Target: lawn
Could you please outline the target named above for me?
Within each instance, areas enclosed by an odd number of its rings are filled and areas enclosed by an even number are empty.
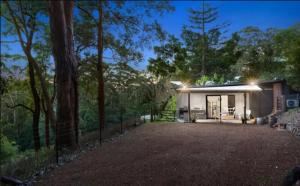
[[[171,123],[159,124],[146,124],[130,131],[114,140],[105,143],[100,147],[94,150],[88,152],[76,160],[61,167],[55,169],[46,176],[40,179],[36,184],[47,185],[280,185],[287,171],[297,164],[300,164],[300,139],[294,137],[289,133],[285,131],[278,131],[271,129],[266,126],[231,124],[179,124]]]

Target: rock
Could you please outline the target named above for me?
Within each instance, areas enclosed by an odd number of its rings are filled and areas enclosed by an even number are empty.
[[[21,185],[24,185],[24,183],[20,180],[17,178],[5,176],[2,176],[1,178],[1,182],[6,184],[13,185],[19,185],[17,186]]]
[[[297,166],[295,167],[290,171],[289,172],[286,176],[283,183],[284,186],[290,186],[294,185],[298,182],[300,181],[300,166]]]

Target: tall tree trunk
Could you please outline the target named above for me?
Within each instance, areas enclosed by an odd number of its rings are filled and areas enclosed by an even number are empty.
[[[49,114],[48,115],[47,110],[44,103],[45,101],[42,99],[41,101],[43,110],[45,114],[45,127],[44,125],[45,131],[45,143],[47,148],[50,148],[50,141],[49,136],[50,138],[49,123],[49,119],[50,121]]]
[[[49,114],[47,114],[49,113],[45,114],[45,143],[47,148],[50,148],[50,134],[49,127],[49,123],[50,117],[49,119]]]
[[[206,40],[205,36],[206,38],[205,27],[205,20],[204,13],[202,16],[202,38],[203,36],[202,41],[202,61],[201,70],[201,74],[203,77],[206,73],[205,63],[206,57]],[[205,7],[204,0],[202,2],[202,11],[204,12],[205,11]]]
[[[48,87],[46,82],[46,78],[42,75],[42,71],[41,71],[40,67],[37,62],[32,56],[31,52],[29,52],[27,56],[28,61],[33,64],[31,65],[33,66],[37,76],[39,78],[42,91],[44,99],[45,99],[46,107],[47,112],[45,114],[47,113],[47,117],[48,117],[52,127],[53,129],[55,126],[55,117],[53,113],[53,107],[50,96],[49,97]]]
[[[99,14],[98,29],[98,61],[97,65],[98,77],[98,104],[99,120],[100,140],[100,144],[101,142],[101,130],[103,129],[105,120],[105,111],[104,104],[105,100],[104,93],[104,89],[103,70],[103,13],[102,0],[98,0],[98,10]]]
[[[2,55],[0,55],[0,142],[2,142],[2,125],[3,127],[2,120],[3,122],[2,113],[2,95],[4,94],[5,84],[4,80],[2,76]],[[2,148],[0,148],[0,152],[2,155]],[[2,159],[1,157],[0,164],[2,164]]]
[[[72,22],[73,18],[73,13],[74,1],[49,1],[50,24],[51,34],[51,38],[53,46],[53,52],[56,64],[56,72],[57,94],[57,118],[58,136],[61,147],[74,147],[78,133],[79,132],[74,130],[74,129],[78,130],[78,101],[77,78],[77,64],[76,59],[74,54],[73,39],[73,26]]]
[[[75,68],[75,72],[76,72],[73,77],[73,81],[74,95],[74,99],[73,97],[74,101],[73,103],[74,111],[74,120],[75,136],[75,141],[78,146],[79,140],[79,99],[78,82],[78,78],[77,65]]]
[[[63,1],[64,3],[65,17],[67,28],[67,45],[69,48],[70,55],[70,59],[72,62],[70,68],[71,66],[71,89],[72,87],[71,94],[71,105],[73,109],[74,128],[75,136],[75,142],[78,146],[79,138],[79,101],[78,80],[78,63],[76,55],[75,56],[73,37],[73,13],[74,1]]]
[[[40,147],[40,143],[39,128],[40,110],[40,100],[36,87],[35,82],[35,78],[34,71],[33,67],[31,63],[28,64],[29,69],[30,83],[31,90],[34,102],[34,106],[33,117],[33,134],[34,144],[34,148],[36,152],[39,151]]]

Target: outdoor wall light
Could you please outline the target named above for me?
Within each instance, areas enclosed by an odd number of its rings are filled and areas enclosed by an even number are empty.
[[[251,79],[248,81],[250,85],[257,85],[257,80],[255,79]]]

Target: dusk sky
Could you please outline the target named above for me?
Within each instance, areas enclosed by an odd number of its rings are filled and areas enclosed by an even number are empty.
[[[206,2],[218,9],[219,16],[215,23],[216,24],[225,22],[229,22],[230,26],[226,28],[227,32],[227,36],[233,32],[238,31],[248,26],[256,26],[263,30],[267,28],[286,28],[300,22],[300,1],[212,1]],[[202,2],[200,1],[172,1],[171,4],[175,7],[175,11],[164,15],[163,17],[155,17],[161,24],[164,30],[171,34],[172,34],[179,38],[183,26],[189,24],[188,11],[191,8],[200,10]],[[152,49],[144,50],[144,62],[134,65],[135,68],[142,69],[146,68],[148,59],[155,56]],[[16,46],[10,48],[13,53],[22,52],[18,43]]]
[[[300,2],[294,1],[209,1],[208,3],[214,7],[218,8],[219,13],[219,17],[215,23],[221,23],[225,21],[230,22],[230,26],[227,29],[229,34],[233,32],[238,31],[248,26],[256,26],[262,29],[273,28],[286,28],[300,22]],[[178,37],[180,37],[182,26],[188,24],[189,21],[188,16],[188,10],[191,8],[196,9],[201,7],[202,1],[173,1],[172,4],[175,8],[175,11],[160,18],[160,22],[162,26],[168,33],[173,34]],[[148,50],[150,51],[145,51],[145,62],[138,65],[138,68],[145,68],[147,64],[147,58],[154,56],[152,50]]]

